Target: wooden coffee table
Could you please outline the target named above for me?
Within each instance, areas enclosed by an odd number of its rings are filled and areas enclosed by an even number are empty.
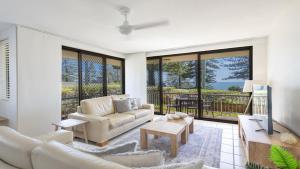
[[[53,123],[53,124],[55,127],[56,132],[59,128],[64,129],[71,128],[73,132],[73,127],[80,126],[82,127],[84,138],[86,143],[88,143],[87,133],[86,126],[86,125],[88,122],[86,121],[74,119],[65,119],[67,120],[63,120],[57,123]]]
[[[175,156],[177,155],[178,143],[178,138],[181,137],[181,142],[182,144],[186,144],[187,140],[186,139],[187,130],[185,125],[175,123],[171,122],[163,121],[158,121],[154,122],[151,122],[140,128],[140,140],[141,148],[143,149],[147,149],[148,145],[148,134],[151,134],[155,136],[155,137],[160,136],[162,136],[169,137],[171,141],[171,156]]]
[[[189,116],[183,119],[173,120],[168,120],[165,116],[165,121],[174,123],[184,125],[186,126],[186,131],[187,129],[186,135],[186,139],[188,142],[189,133],[193,133],[194,131],[194,117]]]

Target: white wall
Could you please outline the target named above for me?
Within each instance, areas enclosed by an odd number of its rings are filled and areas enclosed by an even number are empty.
[[[287,126],[299,135],[300,135],[300,80],[299,76],[300,76],[300,31],[300,1],[295,0],[291,0],[289,6],[287,6],[286,10],[283,14],[278,16],[278,20],[276,25],[274,25],[274,29],[269,38],[269,59],[268,78],[269,82],[272,86],[273,102],[273,115],[274,119],[286,125]]]
[[[6,39],[10,40],[9,41],[9,49],[10,69],[9,67],[10,75],[10,99],[8,100],[0,100],[0,115],[9,119],[9,123],[8,125],[13,128],[17,128],[17,97],[16,78],[17,78],[16,71],[16,27],[14,26],[10,26],[12,27],[7,30],[2,32],[0,32],[0,41]]]
[[[18,38],[17,42],[18,50],[18,130],[27,135],[34,136],[46,133],[53,130],[54,128],[51,123],[59,121],[61,118],[61,73],[62,51],[62,45],[101,53],[115,56],[124,57],[122,54],[117,53],[78,42],[76,42],[43,32],[20,26],[18,26],[17,31]]]
[[[195,52],[211,50],[222,49],[238,47],[249,46],[253,46],[253,79],[255,80],[262,81],[266,81],[267,79],[267,41],[268,41],[266,37],[261,37],[263,38],[258,38],[246,40],[241,40],[237,41],[220,43],[214,44],[204,45],[192,47],[177,49],[162,51],[151,52],[147,53],[147,57],[154,56],[166,55],[182,53]]]
[[[136,54],[132,54],[126,55],[125,68],[125,90],[128,95],[129,93],[131,97],[140,98],[143,103],[146,103],[147,99],[146,86],[147,75],[146,74],[146,54],[144,53],[138,53]]]

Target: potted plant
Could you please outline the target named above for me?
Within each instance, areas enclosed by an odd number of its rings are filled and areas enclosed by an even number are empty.
[[[274,164],[277,168],[282,169],[300,169],[300,161],[299,161],[289,152],[285,149],[279,146],[272,145],[270,151],[270,159]],[[246,164],[246,169],[268,169],[268,168],[251,162]]]

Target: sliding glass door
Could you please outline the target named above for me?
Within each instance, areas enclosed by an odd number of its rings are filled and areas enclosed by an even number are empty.
[[[250,49],[238,49],[234,50],[214,51],[204,52],[200,54],[201,62],[201,96],[202,104],[201,117],[213,119],[224,120],[236,121],[238,115],[244,112],[249,99],[249,93],[242,93],[243,86],[245,81],[252,78],[251,72],[251,68]]]
[[[237,121],[237,115],[244,113],[245,108],[249,99],[249,94],[242,92],[243,85],[245,80],[252,79],[252,47],[237,48],[197,52],[193,53],[162,56],[157,56],[152,58],[148,58],[147,63],[147,88],[148,102],[155,104],[156,113],[163,114],[173,113],[177,111],[185,112],[197,118],[227,121]]]
[[[198,54],[187,54],[185,55],[180,55],[165,57],[162,58],[162,85],[163,104],[162,102],[163,110],[163,114],[172,113],[176,111],[183,111],[188,113],[194,116],[198,114],[198,97],[197,80]]]

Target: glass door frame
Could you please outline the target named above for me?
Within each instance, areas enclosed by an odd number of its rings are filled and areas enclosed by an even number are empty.
[[[160,115],[164,115],[163,112],[163,70],[163,63],[162,61],[164,57],[168,57],[184,55],[191,54],[197,54],[198,58],[196,69],[196,85],[198,92],[198,114],[193,118],[203,120],[220,122],[231,123],[237,123],[237,121],[222,119],[218,119],[203,117],[203,111],[201,103],[201,80],[202,82],[201,75],[202,71],[201,70],[201,55],[205,54],[209,54],[227,52],[231,52],[243,50],[249,50],[249,80],[253,80],[253,46],[244,46],[242,47],[238,47],[222,49],[211,50],[194,52],[176,54],[172,54],[166,55],[157,56],[147,57],[147,60],[156,59],[160,60],[159,61],[159,83],[160,103],[160,112],[156,112],[154,113]],[[250,109],[250,115],[252,115],[252,111]],[[250,108],[252,107],[250,104]]]

